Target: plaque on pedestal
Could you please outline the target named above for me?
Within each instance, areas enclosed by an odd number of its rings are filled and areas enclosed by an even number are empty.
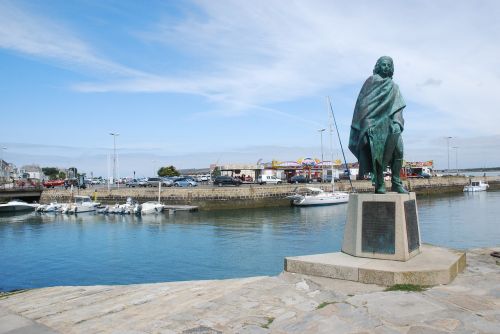
[[[388,193],[386,194],[350,194],[348,206],[347,221],[345,228],[342,251],[353,256],[380,259],[406,261],[420,253],[420,234],[415,193],[402,194],[396,193]]]

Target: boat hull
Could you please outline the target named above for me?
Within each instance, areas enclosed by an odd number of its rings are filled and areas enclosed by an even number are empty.
[[[12,206],[1,206],[0,209],[0,213],[23,212],[35,211],[35,207],[18,205],[14,205]]]
[[[348,202],[348,195],[342,196],[305,196],[302,198],[292,199],[292,205],[299,206],[317,206],[328,205],[343,204]]]
[[[0,213],[26,212],[33,211],[37,208],[38,205],[25,203],[16,201],[12,201],[5,204],[0,204]]]

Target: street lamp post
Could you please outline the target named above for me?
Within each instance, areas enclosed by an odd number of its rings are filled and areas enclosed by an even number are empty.
[[[116,137],[119,136],[119,133],[108,133],[113,136],[113,173],[112,177],[113,181],[113,184],[116,180]]]
[[[453,147],[451,148],[455,149],[456,170],[457,177],[459,174],[458,159],[458,148],[460,147]]]
[[[318,132],[320,133],[321,147],[321,180],[323,183],[324,179],[324,164],[323,147],[323,132],[327,129],[323,128],[321,129],[319,129]]]
[[[454,138],[450,136],[448,136],[447,138],[446,136],[447,142],[447,153],[448,157],[447,164],[447,171],[449,174],[450,166],[450,139]]]

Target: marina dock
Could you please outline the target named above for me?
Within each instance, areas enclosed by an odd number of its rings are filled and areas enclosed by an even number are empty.
[[[301,184],[262,185],[256,184],[246,184],[239,187],[215,187],[211,185],[185,188],[171,187],[162,187],[159,195],[159,188],[113,188],[109,190],[105,187],[97,188],[90,188],[83,190],[75,190],[73,194],[96,196],[98,201],[104,204],[124,203],[129,196],[140,203],[148,201],[157,201],[160,194],[160,201],[165,205],[174,206],[174,210],[183,210],[194,211],[190,207],[195,206],[202,210],[209,210],[268,207],[287,206],[291,203],[285,197],[294,193],[295,188]],[[500,189],[500,176],[494,177],[480,177],[472,178],[461,176],[454,176],[450,177],[436,177],[428,179],[409,179],[404,182],[407,189],[419,195],[446,193],[462,193],[464,186],[472,180],[484,180],[489,183],[491,189]],[[54,189],[44,189],[40,199],[40,203],[49,203],[53,201],[61,202],[68,202],[72,192],[63,188]],[[353,181],[354,192],[373,192],[373,187],[368,179],[361,181]],[[335,183],[335,189],[342,191],[352,191],[349,181],[343,180]],[[312,186],[331,191],[332,185],[327,183],[313,183]]]

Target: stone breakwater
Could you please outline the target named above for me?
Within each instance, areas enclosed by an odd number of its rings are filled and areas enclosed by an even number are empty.
[[[196,205],[202,210],[248,208],[290,205],[290,201],[284,197],[291,194],[298,185],[289,185],[263,186],[252,184],[239,187],[216,187],[208,186],[189,188],[162,188],[160,196],[163,203],[169,204]],[[73,194],[97,196],[97,201],[106,204],[124,203],[128,196],[140,202],[158,200],[158,188],[121,188],[108,190],[107,188],[91,188],[83,190],[74,191]],[[463,188],[470,180],[466,177],[437,177],[429,179],[410,179],[405,181],[408,189],[417,193],[416,195],[452,192],[462,192]],[[48,203],[52,201],[65,202],[70,201],[71,191],[63,189],[45,189],[42,194],[40,203]],[[358,192],[373,192],[373,187],[370,181],[353,181],[353,187]],[[472,178],[486,180],[490,185],[490,189],[500,189],[500,177]],[[350,183],[345,181],[335,183],[336,190],[345,191],[351,191]],[[310,185],[331,191],[331,185],[314,183]],[[390,181],[386,185],[390,188]]]
[[[26,291],[0,297],[0,333],[191,333],[295,333],[299,334],[362,333],[370,334],[393,333],[409,334],[428,333],[498,333],[500,326],[500,260],[489,255],[496,249],[467,250],[467,267],[448,285],[439,285],[419,292],[385,291],[385,287],[355,282],[286,273],[273,277],[254,277],[224,280],[193,281],[115,286],[73,286],[51,287]]]

